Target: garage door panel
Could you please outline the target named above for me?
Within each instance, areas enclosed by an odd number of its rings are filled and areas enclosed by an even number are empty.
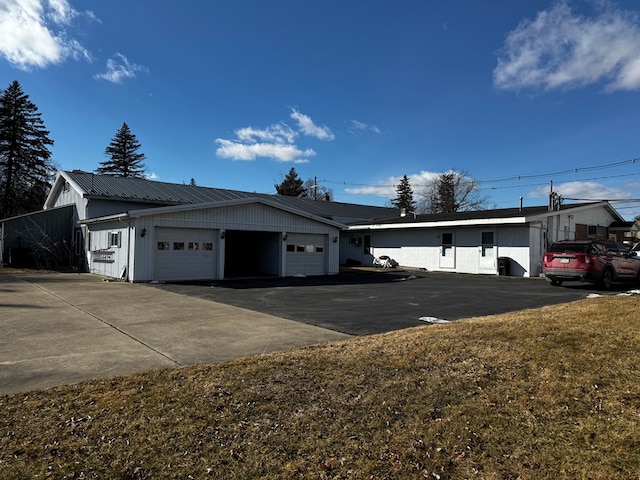
[[[217,236],[217,231],[208,229],[184,229],[157,227],[155,235],[156,239],[155,259],[154,264],[155,268],[154,275],[155,280],[191,280],[212,279],[216,278],[217,268],[217,246],[216,242]]]
[[[327,271],[326,268],[326,249],[327,235],[288,234],[286,252],[286,275],[291,276],[300,274],[307,275],[325,275]]]

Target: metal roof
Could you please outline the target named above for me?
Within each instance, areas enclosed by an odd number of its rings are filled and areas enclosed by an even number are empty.
[[[108,199],[157,205],[178,205],[220,202],[250,198],[268,199],[286,207],[302,211],[320,217],[345,223],[349,223],[394,215],[399,211],[393,208],[353,204],[251,192],[162,182],[112,175],[97,174],[75,170],[61,172],[62,176],[80,189],[84,197],[92,199]]]
[[[533,207],[510,208],[449,213],[429,214],[424,214],[400,216],[374,219],[372,222],[359,222],[355,225],[386,225],[405,224],[466,221],[496,219],[523,218],[527,218],[557,213],[557,211],[550,212],[547,206],[531,206]],[[583,207],[592,206],[600,204],[607,206],[606,202],[588,202],[590,203],[566,204],[561,206],[560,211],[570,210]]]

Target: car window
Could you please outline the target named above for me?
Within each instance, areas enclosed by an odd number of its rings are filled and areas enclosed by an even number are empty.
[[[605,249],[604,245],[599,243],[594,243],[589,245],[589,252],[587,253],[594,255],[600,255],[604,253]]]
[[[551,252],[566,252],[587,253],[587,247],[591,244],[579,243],[574,244],[572,243],[556,243],[552,244],[548,251]]]

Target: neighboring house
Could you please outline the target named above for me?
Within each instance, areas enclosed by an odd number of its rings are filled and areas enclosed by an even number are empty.
[[[631,246],[636,243],[639,239],[635,238],[638,231],[638,228],[635,221],[625,221],[621,222],[613,222],[608,229],[609,234],[608,239]]]
[[[350,226],[341,238],[341,261],[373,264],[373,259],[384,255],[390,257],[402,266],[438,271],[479,274],[496,274],[506,262],[510,275],[529,277],[540,275],[542,255],[551,242],[568,239],[607,238],[609,224],[625,221],[608,202],[567,204],[551,212],[548,206],[489,210],[447,214],[398,216]]]
[[[168,183],[78,171],[62,171],[58,176],[39,216],[54,219],[53,212],[62,207],[72,208],[72,248],[81,250],[85,271],[135,281],[218,279],[241,276],[266,275],[282,276],[299,275],[317,275],[337,273],[339,266],[338,237],[346,224],[394,214],[395,209],[342,203]]]

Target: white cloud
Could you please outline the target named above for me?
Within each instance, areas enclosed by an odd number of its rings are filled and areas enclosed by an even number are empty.
[[[307,157],[316,155],[312,149],[301,150],[292,144],[276,143],[242,143],[238,141],[221,139],[220,138],[215,141],[220,145],[216,152],[218,157],[236,160],[253,161],[260,157],[271,158],[281,162],[308,163]]]
[[[367,185],[344,189],[346,193],[358,195],[374,195],[391,198],[395,198],[396,194],[396,188],[400,182],[402,176],[391,176],[375,185]],[[415,195],[420,193],[442,174],[425,171],[420,171],[419,173],[411,174],[407,174],[410,184]]]
[[[47,15],[54,23],[59,24],[70,24],[73,19],[78,16],[78,12],[73,9],[66,0],[48,0],[49,8]]]
[[[32,68],[42,68],[52,64],[58,64],[69,57],[91,59],[90,53],[77,41],[68,37],[64,27],[69,25],[78,14],[66,0],[0,0],[0,55],[5,57],[11,64],[20,69],[25,70]]]
[[[612,200],[629,198],[633,196],[630,192],[623,189],[610,188],[596,182],[586,181],[573,181],[558,184],[554,184],[553,190],[563,197],[585,200]],[[543,186],[529,193],[531,197],[548,197],[549,193],[549,186]]]
[[[349,120],[349,130],[353,133],[357,134],[365,132],[372,132],[377,134],[381,133],[379,128],[375,125],[368,124],[355,120]]]
[[[504,46],[498,53],[498,64],[494,71],[494,85],[498,88],[508,90],[535,89],[545,90],[574,88],[603,81],[608,91],[640,89],[640,23],[637,14],[617,8],[608,3],[603,4],[606,8],[589,17],[575,14],[567,2],[561,1],[547,10],[539,12],[533,20],[523,20],[518,27],[507,35]]]
[[[329,128],[325,126],[320,127],[315,124],[310,117],[301,113],[293,108],[290,117],[297,122],[299,130],[306,135],[314,137],[323,140],[333,140],[335,137]]]
[[[292,143],[297,135],[288,125],[281,123],[272,125],[262,130],[251,127],[246,127],[235,131],[236,137],[240,140],[248,142],[255,142],[259,140],[280,143]]]
[[[106,71],[103,73],[94,75],[94,78],[99,79],[103,79],[115,83],[122,83],[123,79],[135,78],[137,72],[148,72],[147,68],[130,62],[124,55],[117,53],[116,55],[116,59],[107,59]]]
[[[280,122],[263,129],[252,127],[246,127],[235,130],[235,139],[229,139],[218,138],[214,141],[219,145],[216,151],[216,155],[221,158],[245,161],[253,161],[259,158],[270,158],[279,162],[308,163],[310,157],[315,156],[316,152],[310,148],[303,149],[297,146],[295,142],[300,133],[320,139],[329,140],[334,138],[329,128],[316,126],[310,118],[294,109],[292,109],[291,117],[298,123],[298,132],[284,122]]]

